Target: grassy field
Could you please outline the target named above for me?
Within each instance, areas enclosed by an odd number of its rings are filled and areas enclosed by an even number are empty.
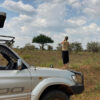
[[[78,53],[74,53],[70,54],[70,59],[69,68],[67,69],[71,69],[82,72],[84,73],[85,81],[85,89],[84,93],[80,94],[81,95],[76,95],[71,97],[71,100],[100,100],[100,53],[93,53],[82,52]],[[24,50],[16,50],[16,52],[20,55],[21,55],[22,58],[31,65],[35,66],[48,67],[49,67],[52,63],[55,68],[61,68],[63,65],[61,55],[61,51],[35,51],[29,50],[31,51],[26,50],[22,51]]]
[[[71,97],[71,100],[100,100],[100,53],[96,53],[92,54],[94,53],[85,52],[81,52],[79,53],[74,53],[70,54],[70,59],[69,68],[67,69],[71,69],[82,72],[84,73],[85,81],[85,89],[84,93],[80,94],[81,95],[76,95]],[[49,67],[52,63],[55,68],[62,68],[63,65],[61,55],[61,51],[40,51],[24,50],[16,50],[16,51],[25,61],[31,65],[35,66],[48,67]]]

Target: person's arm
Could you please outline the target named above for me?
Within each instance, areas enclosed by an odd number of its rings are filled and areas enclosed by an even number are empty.
[[[65,40],[61,42],[61,44],[65,44],[64,43]]]

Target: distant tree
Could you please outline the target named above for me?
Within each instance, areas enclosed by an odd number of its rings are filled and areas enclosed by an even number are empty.
[[[40,49],[44,50],[42,49],[44,49],[44,45],[47,43],[53,43],[54,41],[49,37],[45,35],[41,34],[38,36],[33,38],[32,43],[39,43],[40,45]]]
[[[100,43],[96,42],[88,42],[87,45],[87,51],[92,52],[100,52]]]
[[[69,46],[69,52],[71,52],[75,49],[73,49],[74,47],[73,43],[70,43]]]
[[[53,47],[50,45],[48,45],[48,50],[53,50]]]
[[[23,49],[34,50],[35,50],[35,46],[29,43],[27,43],[24,47]]]
[[[74,42],[69,45],[69,50],[70,52],[74,51],[75,52],[79,52],[83,50],[81,43],[77,42]]]
[[[19,46],[18,46],[15,48],[19,49]]]
[[[57,47],[56,48],[57,50],[61,50],[62,47],[60,43],[59,43]]]

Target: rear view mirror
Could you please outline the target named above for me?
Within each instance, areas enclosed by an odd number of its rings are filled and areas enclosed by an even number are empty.
[[[6,13],[2,12],[0,12],[0,28],[3,28],[6,17]]]
[[[18,59],[17,64],[18,70],[21,70],[22,68],[22,60],[20,59]]]

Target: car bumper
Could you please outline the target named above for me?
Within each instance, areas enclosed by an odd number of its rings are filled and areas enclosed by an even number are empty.
[[[72,89],[73,94],[79,94],[83,92],[84,90],[84,85],[82,85],[78,84],[80,85],[71,86],[71,91]]]

